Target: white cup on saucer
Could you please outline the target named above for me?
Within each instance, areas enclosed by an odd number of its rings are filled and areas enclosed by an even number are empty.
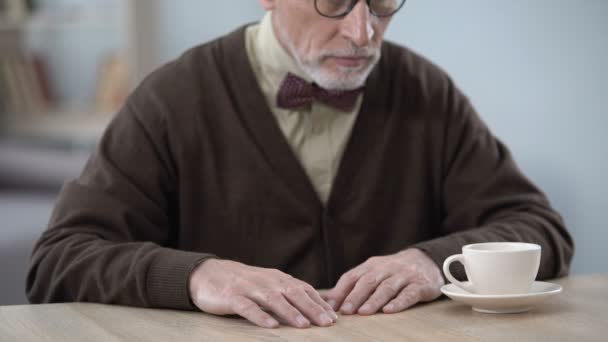
[[[540,263],[541,247],[536,244],[513,242],[492,242],[466,245],[462,249],[462,254],[453,255],[444,260],[443,269],[446,278],[455,285],[470,293],[484,295],[512,295],[529,293],[537,275]],[[469,281],[465,283],[454,278],[449,269],[451,264],[456,261],[462,262]]]

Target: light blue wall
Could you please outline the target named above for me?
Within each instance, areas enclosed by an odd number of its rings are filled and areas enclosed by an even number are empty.
[[[405,44],[424,54],[448,71],[470,97],[478,110],[493,130],[511,149],[524,172],[546,191],[553,204],[563,215],[577,243],[574,271],[578,273],[608,272],[607,252],[608,226],[602,216],[608,211],[608,182],[606,178],[608,170],[608,0],[512,0],[508,1],[490,0],[409,0],[405,8],[395,18],[387,34],[389,39]],[[260,18],[263,12],[256,0],[226,0],[213,2],[196,0],[148,0],[151,7],[150,20],[157,20],[148,33],[152,38],[146,57],[152,60],[151,65],[157,65],[177,56],[187,48],[230,31],[247,22]]]
[[[608,240],[608,229],[604,215],[608,212],[608,68],[608,0],[533,0],[492,1],[484,0],[409,0],[407,7],[398,16],[387,34],[389,38],[406,44],[421,52],[446,69],[470,97],[495,134],[508,144],[525,173],[546,191],[553,204],[562,214],[575,238],[577,248],[574,263],[574,272],[608,272],[608,255],[605,244]]]
[[[186,0],[155,0],[158,11],[157,21],[158,37],[156,47],[158,61],[164,61],[174,57],[185,49],[227,33],[247,23],[259,20],[264,12],[258,1],[254,0],[229,0],[215,1],[211,6],[208,1]]]

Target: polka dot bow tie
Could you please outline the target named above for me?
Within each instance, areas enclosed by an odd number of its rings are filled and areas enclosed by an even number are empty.
[[[288,73],[281,85],[277,97],[277,104],[280,108],[291,109],[303,106],[309,105],[314,101],[318,101],[344,112],[350,112],[354,107],[358,96],[362,91],[363,87],[353,90],[326,90],[313,83],[308,83],[303,79],[290,73]]]

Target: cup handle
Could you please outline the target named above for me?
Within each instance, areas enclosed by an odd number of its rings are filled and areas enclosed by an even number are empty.
[[[458,261],[464,265],[464,257],[461,253],[456,255],[453,255],[447,258],[444,262],[443,267],[443,271],[446,277],[450,282],[466,291],[473,293],[475,292],[473,288],[472,284],[466,284],[459,281],[450,273],[450,266],[453,262]]]

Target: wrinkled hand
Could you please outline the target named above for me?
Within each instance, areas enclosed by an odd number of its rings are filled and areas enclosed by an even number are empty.
[[[381,310],[385,313],[394,313],[402,311],[420,302],[432,301],[441,295],[440,287],[445,284],[440,269],[425,253],[417,249],[409,249],[392,255],[371,258],[362,264],[345,273],[339,280],[334,288],[326,291],[321,291],[322,297],[337,310],[339,306],[342,314],[357,314],[368,315],[374,314]]]
[[[200,264],[191,274],[189,282],[190,297],[195,305],[205,312],[218,315],[239,315],[259,326],[269,328],[275,328],[280,324],[271,314],[275,315],[283,323],[299,328],[307,328],[312,323],[319,326],[330,326],[336,321],[337,316],[331,306],[322,299],[317,291],[310,285],[278,270],[255,267],[232,261],[226,260],[209,259]]]

